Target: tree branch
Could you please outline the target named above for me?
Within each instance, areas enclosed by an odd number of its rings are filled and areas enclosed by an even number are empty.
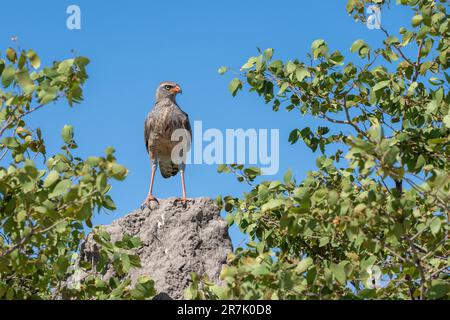
[[[406,235],[404,236],[408,243],[411,251],[414,258],[415,264],[419,271],[421,280],[420,283],[420,300],[424,300],[425,286],[426,280],[425,273],[415,246],[414,245],[413,241]]]

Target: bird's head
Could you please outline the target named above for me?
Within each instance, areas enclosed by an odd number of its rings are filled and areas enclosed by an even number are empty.
[[[182,91],[180,87],[177,83],[170,81],[165,81],[160,84],[157,89],[156,93],[156,97],[157,101],[162,100],[160,99],[168,98],[172,100],[175,100],[176,95],[180,93],[182,93]]]

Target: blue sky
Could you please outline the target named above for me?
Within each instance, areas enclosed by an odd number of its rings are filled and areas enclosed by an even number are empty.
[[[354,40],[361,38],[376,45],[383,37],[381,31],[368,29],[348,16],[345,10],[345,1],[328,0],[318,1],[287,0],[274,2],[269,0],[223,1],[198,0],[186,1],[87,1],[83,0],[65,1],[39,1],[1,2],[2,18],[0,22],[0,52],[13,45],[10,39],[13,35],[18,36],[21,48],[33,48],[40,56],[45,66],[53,61],[72,57],[71,50],[92,60],[88,70],[90,77],[84,89],[85,102],[72,109],[62,104],[51,105],[33,116],[31,125],[42,128],[49,153],[53,153],[61,144],[60,132],[65,123],[74,125],[79,156],[101,155],[107,146],[115,146],[118,160],[131,171],[126,181],[113,184],[112,195],[118,209],[110,215],[101,214],[94,219],[95,224],[105,224],[139,207],[146,195],[150,176],[150,166],[143,140],[143,122],[154,101],[155,88],[162,80],[173,80],[182,85],[183,92],[178,101],[183,110],[189,114],[191,121],[202,120],[204,128],[280,129],[280,172],[268,179],[281,179],[285,171],[290,168],[299,181],[313,168],[317,156],[301,143],[291,146],[287,141],[291,129],[308,125],[314,128],[322,124],[318,119],[302,118],[298,113],[275,112],[253,93],[243,93],[233,98],[227,88],[232,75],[220,76],[216,71],[222,64],[237,69],[251,56],[257,54],[256,48],[275,47],[275,57],[281,59],[304,59],[312,41],[318,38],[325,39],[332,50],[339,49],[347,56]],[[248,189],[245,184],[239,184],[232,175],[218,174],[216,165],[189,165],[186,171],[188,197],[215,197],[219,194],[238,196]],[[392,4],[392,10],[382,12],[382,24],[395,33],[402,24],[409,24],[409,12]],[[167,180],[158,175],[155,182],[155,196],[162,198],[182,195],[179,176]],[[81,9],[82,30],[67,30],[66,25],[66,7],[76,3]],[[244,237],[233,227],[230,232],[234,245],[241,243]]]

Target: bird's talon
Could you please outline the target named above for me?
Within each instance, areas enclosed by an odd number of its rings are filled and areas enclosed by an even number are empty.
[[[144,210],[146,207],[149,208],[151,207],[149,206],[151,201],[155,201],[159,206],[159,201],[153,196],[148,196],[145,200],[143,204],[142,202],[141,209],[142,210]]]

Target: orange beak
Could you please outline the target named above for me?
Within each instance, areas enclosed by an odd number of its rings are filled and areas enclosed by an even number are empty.
[[[170,90],[171,92],[176,93],[174,94],[182,93],[182,91],[180,87],[178,86],[176,86]]]

